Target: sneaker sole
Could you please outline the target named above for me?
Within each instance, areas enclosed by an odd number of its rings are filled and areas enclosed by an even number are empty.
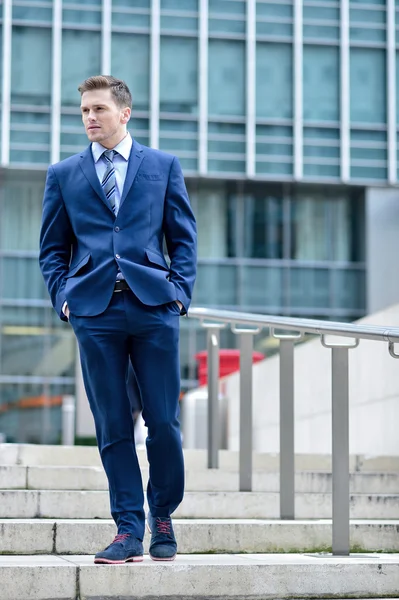
[[[101,558],[93,560],[95,564],[123,564],[131,562],[142,562],[144,557],[142,556],[137,556],[124,560],[118,561],[114,561],[107,559],[103,559]]]
[[[170,562],[175,560],[177,554],[174,555],[174,556],[166,558],[158,558],[153,556],[149,553],[150,558],[154,561],[158,562]],[[147,524],[147,529],[150,534],[152,534],[148,521],[147,519],[146,526]]]

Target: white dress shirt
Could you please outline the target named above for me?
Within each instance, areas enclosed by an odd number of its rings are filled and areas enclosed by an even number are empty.
[[[132,146],[132,139],[129,133],[128,133],[117,146],[113,149],[116,153],[113,160],[115,171],[116,187],[114,199],[115,199],[115,214],[117,215],[119,208],[127,172],[128,162]],[[92,142],[92,153],[98,178],[101,184],[107,168],[107,162],[103,154],[107,149],[97,142]]]

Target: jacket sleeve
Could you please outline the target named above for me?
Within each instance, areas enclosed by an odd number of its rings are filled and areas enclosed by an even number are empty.
[[[175,156],[171,165],[165,200],[163,226],[166,244],[171,262],[170,267],[170,280],[175,286],[178,299],[183,305],[182,314],[186,313],[190,305],[196,274],[197,252],[197,235],[195,218],[191,208],[180,164]]]
[[[67,318],[63,315],[62,308],[66,299],[64,292],[65,282],[65,277],[68,272],[73,240],[73,231],[66,211],[58,181],[53,167],[51,165],[48,170],[44,194],[42,220],[40,236],[40,250],[39,259],[40,267],[54,307],[61,319],[67,322]]]

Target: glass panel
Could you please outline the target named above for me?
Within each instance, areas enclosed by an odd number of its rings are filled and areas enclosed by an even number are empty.
[[[39,267],[37,258],[11,258],[3,257],[0,272],[1,276],[0,283],[0,289],[1,297],[7,299],[47,299],[48,295]]]
[[[293,308],[297,307],[303,308],[307,307],[328,308],[330,305],[330,271],[326,269],[298,268],[292,268],[290,271],[290,306]]]
[[[209,34],[226,33],[245,34],[245,22],[241,20],[224,18],[211,18],[209,21]]]
[[[386,55],[385,51],[381,49],[351,48],[350,55],[350,70],[351,76],[350,80],[351,118],[351,122],[380,123],[386,123]]]
[[[241,135],[245,135],[245,125],[238,124],[232,123],[218,123],[210,122],[208,127],[210,133],[218,133],[227,135],[228,134]]]
[[[50,125],[50,113],[31,113],[25,112],[13,111],[11,114],[11,124],[31,124],[41,126],[43,126],[43,129],[46,129],[46,125]]]
[[[262,142],[262,143],[256,142],[256,152],[259,158],[260,155],[285,156],[291,157],[293,152],[293,145],[291,144],[274,143],[271,141],[267,143]]]
[[[196,158],[192,158],[180,157],[179,159],[183,172],[189,172],[187,171],[193,172],[198,171],[198,159]],[[148,146],[148,141],[147,144]]]
[[[386,20],[386,15],[385,11],[377,9],[375,10],[355,8],[350,8],[350,19],[351,23],[361,23],[380,24],[384,24]]]
[[[355,159],[362,160],[362,159],[369,160],[383,160],[383,161],[387,160],[387,152],[386,148],[370,148],[366,147],[360,148],[353,148],[352,146],[350,153],[351,159]]]
[[[345,270],[338,270],[334,273],[336,285],[336,305],[340,308],[365,310],[366,288],[366,277],[364,271],[347,269]]]
[[[351,177],[355,179],[357,178],[361,179],[370,180],[387,180],[387,169],[383,167],[363,166],[351,166]]]
[[[165,131],[198,132],[198,125],[196,121],[191,121],[169,120],[160,120],[160,131]]]
[[[352,129],[351,132],[351,140],[360,141],[384,142],[388,141],[387,140],[387,135],[386,131],[372,131]]]
[[[3,180],[0,192],[0,205],[1,209],[0,230],[0,237],[1,249],[6,251],[17,250],[30,250],[37,251],[40,230],[45,174],[43,173],[41,181],[36,178],[31,177],[25,178],[21,171],[18,174],[19,181],[16,180],[12,181]]]
[[[81,23],[96,25],[101,25],[102,15],[100,10],[76,10],[64,9],[63,12],[63,25]]]
[[[285,163],[278,161],[280,162],[269,162],[271,161],[264,162],[256,161],[256,173],[259,175],[287,175],[291,176],[293,172],[292,160]]]
[[[14,21],[18,20],[25,21],[31,23],[35,21],[38,21],[51,23],[52,19],[52,10],[51,6],[47,7],[41,6],[21,6],[14,3],[12,10],[12,17]]]
[[[223,258],[228,256],[228,224],[227,205],[225,184],[219,181],[211,185],[202,183],[197,189],[197,182],[192,182],[188,179],[187,186],[189,195],[196,216],[198,232],[198,254],[200,258]]]
[[[257,36],[278,37],[291,38],[293,34],[293,28],[292,24],[288,23],[271,23],[267,22],[257,21],[256,26],[256,32]]]
[[[173,9],[183,11],[198,11],[198,0],[161,0],[161,10]]]
[[[292,228],[291,234],[292,248],[292,258],[299,260],[329,260],[329,230],[327,204],[322,194],[317,195],[313,193],[300,193],[297,198],[293,201]]]
[[[226,40],[209,40],[209,115],[245,115],[245,44],[241,42]]]
[[[210,156],[208,162],[208,170],[215,172],[236,172],[245,173],[245,161],[216,159],[214,156]]]
[[[133,98],[133,106],[135,110],[148,110],[149,104],[149,75],[150,71],[149,44],[149,36],[137,34],[135,35],[128,34],[112,33],[111,69],[114,76],[125,81],[131,91]],[[134,60],[126,60],[126,57],[134,57]]]
[[[242,270],[242,305],[250,307],[260,307],[264,308],[268,307],[279,308],[283,305],[283,269],[274,267],[253,267],[245,266]]]
[[[67,145],[68,146],[72,146],[80,148],[84,148],[88,145],[88,141],[87,137],[85,133],[81,133],[61,132],[61,145],[63,146]]]
[[[77,88],[85,79],[101,71],[101,33],[95,32],[72,30],[64,30],[62,36],[62,65],[61,96],[62,104],[68,106],[80,105],[80,96]]]
[[[161,15],[161,30],[180,31],[186,32],[191,31],[196,31],[198,27],[198,18],[193,18],[185,17],[183,18],[175,16],[167,16]]]
[[[151,4],[151,0],[113,0],[112,4],[115,7],[139,8],[143,8],[150,9]]]
[[[303,17],[304,21],[320,20],[321,21],[339,21],[340,12],[338,7],[324,6],[318,6],[312,3],[312,6],[304,6],[303,11]]]
[[[340,150],[339,146],[329,146],[309,144],[304,144],[304,157],[310,157],[333,158],[339,158],[340,154]]]
[[[292,138],[292,127],[281,126],[269,125],[256,125],[256,136],[268,136],[275,137]]]
[[[246,6],[246,0],[209,0],[209,10],[210,14],[218,13],[222,15],[227,13],[245,16]]]
[[[293,79],[292,46],[287,44],[276,44],[258,43],[256,55],[256,115],[260,118],[292,118],[293,108]]]
[[[337,140],[337,142],[340,138],[340,133],[338,129],[329,128],[325,128],[305,127],[304,130],[304,138],[320,139]]]
[[[292,18],[293,16],[293,8],[291,4],[280,3],[272,2],[274,3],[269,2],[265,3],[257,2],[256,11],[257,18],[265,17]]]
[[[362,27],[350,27],[350,40],[354,42],[363,42],[361,41],[370,42],[380,42],[382,43],[386,41],[386,32],[385,28],[380,29],[376,27],[369,28],[371,27],[360,26]]]
[[[195,139],[187,139],[179,137],[173,138],[165,138],[161,136],[159,142],[159,149],[172,152],[187,151],[196,152],[198,148],[198,141]]]
[[[198,267],[196,285],[194,291],[193,303],[202,306],[209,306],[213,307],[222,306],[231,306],[237,304],[237,267],[233,265],[211,265],[198,263]]]
[[[15,130],[17,131],[11,129],[10,134],[10,140],[11,144],[16,143],[25,143],[28,147],[32,144],[50,144],[50,133],[43,131],[37,131]]]
[[[241,142],[237,141],[219,140],[210,140],[208,143],[208,151],[211,152],[232,153],[245,154],[245,141]]]
[[[10,163],[21,163],[26,164],[33,163],[48,166],[50,159],[50,154],[49,150],[45,150],[16,148],[11,145],[10,156]]]
[[[304,51],[303,86],[304,120],[332,121],[339,121],[339,48],[323,46],[312,46],[306,45]]]
[[[116,27],[125,28],[132,28],[141,29],[146,31],[150,29],[150,16],[147,14],[141,14],[129,12],[118,12],[114,10],[112,14],[112,26]]]
[[[330,206],[331,213],[332,255],[332,259],[336,261],[356,261],[363,260],[362,247],[365,238],[364,225],[364,218],[363,203],[358,202],[358,198],[342,193],[338,193],[336,197],[332,198]]]
[[[323,40],[327,39],[331,40],[338,41],[340,35],[340,31],[339,27],[332,26],[316,25],[307,25],[305,24],[303,28],[303,35],[305,40],[317,39],[318,40]]]
[[[282,198],[278,198],[266,195],[258,188],[256,195],[247,195],[244,199],[244,256],[250,258],[256,258],[279,259],[283,258],[283,213]]]
[[[51,101],[51,29],[27,27],[13,27],[12,36],[11,102],[17,104],[44,105],[50,105]]]
[[[340,165],[322,164],[314,164],[304,163],[304,174],[308,176],[319,177],[334,178],[338,178],[340,175]]]
[[[161,37],[160,89],[160,110],[168,112],[189,113],[196,114],[198,107],[197,70],[197,59],[198,47],[196,39],[171,37]],[[179,60],[175,59],[179,56]]]

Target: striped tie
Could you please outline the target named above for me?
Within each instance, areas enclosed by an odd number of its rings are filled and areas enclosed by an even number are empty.
[[[106,162],[106,170],[102,182],[102,187],[104,191],[106,197],[114,213],[116,213],[115,201],[116,181],[115,174],[115,170],[113,160],[115,154],[115,150],[107,150],[102,154],[105,158]]]

